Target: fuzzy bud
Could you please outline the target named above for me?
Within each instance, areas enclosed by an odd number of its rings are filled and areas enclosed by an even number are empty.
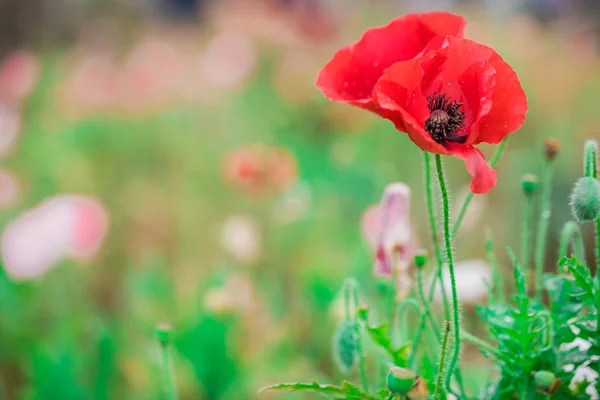
[[[522,177],[522,187],[523,191],[527,196],[531,196],[534,192],[535,193],[538,187],[539,183],[539,178],[535,175],[531,174],[527,174]]]
[[[166,347],[171,343],[172,339],[172,328],[170,324],[166,323],[158,323],[155,329],[155,334],[161,346]]]
[[[354,365],[356,361],[357,351],[357,324],[353,321],[343,321],[338,324],[334,335],[333,350],[334,361],[342,371],[348,373]]]
[[[587,140],[584,145],[584,175],[591,177],[597,177],[598,171],[598,165],[597,167],[598,159],[598,143],[594,140]]]
[[[403,395],[409,393],[412,389],[415,384],[417,377],[415,373],[411,370],[394,366],[389,371],[387,375],[386,380],[387,387],[390,392],[394,394],[399,394]]]
[[[415,253],[414,259],[414,263],[417,267],[418,268],[422,268],[426,265],[428,261],[428,257],[427,253],[423,250],[419,250],[416,255]]]
[[[549,138],[544,141],[544,146],[546,157],[550,161],[554,159],[559,153],[561,149],[561,142],[558,140],[553,138]]]
[[[543,393],[548,394],[553,394],[559,388],[561,384],[561,380],[556,377],[554,373],[547,371],[538,371],[533,374],[535,385],[537,390]]]
[[[570,200],[571,211],[575,219],[580,222],[592,221],[596,219],[600,213],[600,183],[592,177],[586,176],[577,181],[571,193]]]

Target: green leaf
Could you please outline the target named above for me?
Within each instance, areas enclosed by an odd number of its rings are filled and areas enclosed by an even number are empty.
[[[563,257],[558,264],[562,267],[566,267],[572,274],[576,284],[584,291],[578,294],[580,298],[584,301],[590,302],[593,306],[598,303],[597,299],[598,295],[596,291],[594,280],[588,267],[583,265],[574,257],[569,258]]]
[[[312,381],[311,383],[303,383],[299,382],[291,383],[282,383],[265,387],[259,390],[260,393],[266,390],[287,390],[292,392],[301,391],[310,391],[329,396],[334,398],[343,399],[370,400],[380,400],[380,398],[369,394],[362,391],[357,387],[349,382],[345,381],[339,386],[328,384],[321,384],[316,381]]]
[[[396,366],[401,367],[408,367],[408,360],[410,353],[411,342],[408,342],[398,348],[394,347],[388,333],[388,322],[376,327],[371,327],[368,323],[364,323],[365,328],[371,339],[388,354]]]

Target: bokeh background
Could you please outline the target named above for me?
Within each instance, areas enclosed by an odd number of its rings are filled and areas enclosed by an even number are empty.
[[[547,269],[553,268],[560,227],[569,219],[568,192],[582,169],[581,152],[585,138],[600,138],[600,3],[593,0],[468,1],[398,0],[1,0],[0,9],[0,226],[3,231],[0,277],[0,399],[160,399],[160,356],[153,332],[156,323],[168,322],[175,328],[174,363],[180,399],[258,399],[257,388],[280,381],[318,379],[335,383],[344,378],[331,359],[331,336],[342,315],[339,290],[346,275],[360,279],[365,298],[376,302],[381,283],[372,273],[371,248],[361,234],[361,218],[366,209],[379,200],[384,185],[398,180],[412,187],[411,218],[420,247],[430,249],[424,203],[422,155],[404,134],[368,113],[325,100],[314,85],[317,72],[339,46],[357,40],[366,27],[383,24],[406,12],[446,9],[460,14],[469,21],[465,36],[492,46],[515,68],[529,97],[530,110],[526,124],[509,138],[506,152],[497,165],[499,184],[489,195],[476,196],[457,239],[456,255],[463,263],[461,294],[465,324],[473,332],[482,333],[473,305],[484,300],[479,277],[489,273],[482,246],[485,229],[492,228],[502,264],[507,262],[503,247],[517,244],[522,202],[520,176],[539,172],[543,159],[543,140],[549,136],[562,140],[562,150],[556,163]],[[467,194],[469,178],[460,159],[447,159],[455,212]],[[475,381],[486,378],[490,367],[467,345],[463,362]],[[313,398],[299,395],[263,393],[264,399]],[[585,228],[586,242],[591,243],[591,229]]]

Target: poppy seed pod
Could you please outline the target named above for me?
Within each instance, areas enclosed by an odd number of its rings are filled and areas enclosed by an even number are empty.
[[[411,370],[394,366],[389,371],[387,375],[386,380],[387,387],[390,392],[394,394],[406,394],[410,392],[414,385],[416,381],[417,377],[415,373]]]
[[[161,346],[165,347],[169,345],[172,339],[172,328],[170,324],[166,323],[160,323],[156,326],[155,331],[155,333],[158,340]]]
[[[556,377],[554,373],[547,371],[538,371],[533,374],[535,385],[537,390],[542,392],[546,394],[553,394],[559,387],[561,383],[560,379]]]
[[[553,138],[549,138],[544,141],[544,146],[546,158],[549,160],[553,160],[559,153],[561,149],[561,142],[558,140]]]
[[[527,174],[523,176],[522,181],[522,186],[523,192],[527,195],[531,195],[536,192],[537,189],[539,185],[539,178],[535,175],[529,174]]]
[[[580,222],[593,221],[600,215],[600,185],[598,181],[592,177],[586,176],[577,181],[571,193],[570,200],[571,211],[575,219]]]

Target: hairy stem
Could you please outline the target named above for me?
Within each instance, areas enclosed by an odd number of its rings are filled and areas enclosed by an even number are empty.
[[[521,262],[523,266],[523,273],[526,273],[530,264],[531,242],[531,222],[533,203],[533,196],[530,194],[525,194],[525,200],[522,218],[521,231]]]
[[[472,192],[469,192],[461,208],[453,228],[452,234],[454,237],[457,233],[471,201],[474,195]],[[506,137],[498,146],[496,150],[492,156],[489,163],[491,167],[494,167],[504,150],[506,143]]]
[[[493,278],[494,282],[494,287],[497,296],[501,304],[506,304],[506,292],[504,284],[504,280],[502,276],[499,268],[492,235],[491,230],[488,228],[485,233],[486,237],[485,241],[486,257],[488,261],[492,267]]]
[[[443,214],[443,229],[445,245],[446,259],[448,266],[450,275],[452,298],[453,321],[454,327],[454,346],[452,355],[448,369],[448,373],[446,379],[446,383],[447,391],[453,394],[459,398],[464,397],[458,395],[453,392],[451,386],[452,376],[460,355],[460,319],[454,267],[454,259],[452,241],[452,237],[449,217],[450,213],[449,196],[447,186],[445,180],[441,156],[437,153],[435,157],[438,180],[442,198]],[[460,392],[464,394],[464,389],[459,379]]]
[[[440,283],[442,294],[445,319],[450,320],[450,312],[448,298],[445,287],[443,283],[442,273],[443,269],[443,256],[438,234],[436,222],[436,214],[434,206],[433,185],[430,156],[428,152],[423,152],[424,156],[425,181],[427,208],[432,242],[434,249],[437,266],[436,274],[433,279],[429,289],[428,300],[428,304],[431,304],[435,292],[435,288],[438,280]]]
[[[441,394],[443,390],[442,385],[443,387],[442,381],[444,372],[445,358],[447,350],[449,331],[450,333],[450,322],[446,320],[445,325],[444,334],[439,363],[434,395],[433,396],[433,400],[437,400]]]
[[[561,238],[559,248],[559,258],[566,256],[568,256],[568,252],[569,244],[572,244],[573,251],[576,257],[580,262],[585,263],[585,253],[581,229],[578,224],[574,221],[568,221],[564,226],[561,233]]]
[[[359,369],[363,390],[368,393],[369,389],[368,381],[366,371],[366,366],[363,346],[362,345],[362,333],[360,329],[357,329],[356,343],[356,347],[359,360]],[[346,299],[352,297],[354,312],[358,308],[359,304],[358,284],[353,280],[347,280],[346,290],[350,293]]]
[[[541,190],[541,201],[540,214],[537,231],[534,262],[535,262],[535,294],[537,299],[541,300],[542,293],[544,264],[546,244],[549,222],[551,214],[551,190],[553,171],[553,160],[548,158],[544,165],[542,173]]]

